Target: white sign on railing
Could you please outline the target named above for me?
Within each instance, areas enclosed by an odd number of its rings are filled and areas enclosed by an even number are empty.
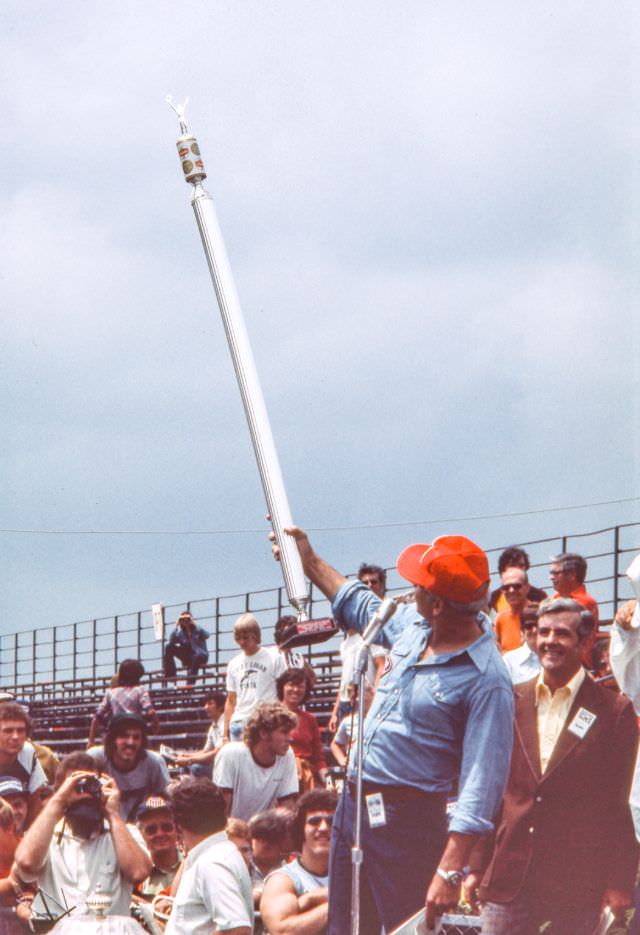
[[[152,605],[151,609],[153,621],[154,635],[156,640],[162,640],[164,633],[164,623],[163,604],[157,603]]]

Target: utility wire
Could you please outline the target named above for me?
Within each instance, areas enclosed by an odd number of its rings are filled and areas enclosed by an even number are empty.
[[[381,523],[374,523],[334,526],[307,527],[309,532],[327,532],[424,526],[448,523],[529,516],[541,514],[563,512],[588,508],[636,502],[640,501],[640,497],[625,498],[587,503],[522,511],[472,515],[473,516]],[[26,529],[8,528],[0,529],[0,534],[17,534],[51,536],[208,536],[254,534],[264,534],[265,527],[257,528],[206,530],[95,530],[51,529]]]

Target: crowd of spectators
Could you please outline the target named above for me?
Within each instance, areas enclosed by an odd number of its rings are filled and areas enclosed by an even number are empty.
[[[481,911],[485,935],[591,935],[605,903],[620,920],[632,903],[640,837],[640,764],[630,787],[639,734],[632,703],[640,716],[640,613],[636,600],[621,606],[611,631],[599,629],[598,606],[585,587],[587,564],[582,556],[567,552],[551,558],[552,596],[529,581],[530,563],[526,551],[512,546],[499,557],[500,586],[488,594],[484,553],[463,537],[441,537],[446,546],[411,547],[400,556],[398,569],[416,588],[416,601],[403,602],[372,648],[365,680],[364,857],[361,935],[389,932],[414,908],[416,891],[432,916],[465,901],[469,912]],[[334,615],[343,630],[340,684],[324,731],[307,705],[317,680],[308,660],[283,640],[296,618],[282,617],[276,624],[276,646],[263,646],[259,622],[248,612],[237,619],[232,633],[240,651],[227,665],[225,689],[206,694],[203,705],[210,723],[203,748],[160,755],[149,741],[162,730],[139,660],[124,660],[91,721],[86,750],[57,758],[48,747],[32,742],[33,725],[25,706],[10,698],[0,701],[0,904],[13,913],[13,931],[48,930],[61,916],[86,912],[86,898],[99,887],[111,897],[110,915],[134,915],[142,924],[171,935],[326,933],[344,935],[349,903],[354,741],[358,719],[354,665],[362,644],[362,627],[387,593],[385,570],[365,563],[350,582],[317,557],[300,530],[295,534],[307,576],[332,600]],[[207,661],[207,633],[187,611],[180,616],[163,658],[165,680],[176,678],[176,658],[185,666],[188,687]],[[629,932],[640,935],[640,896],[635,892],[637,915]],[[639,588],[640,566],[629,577]]]

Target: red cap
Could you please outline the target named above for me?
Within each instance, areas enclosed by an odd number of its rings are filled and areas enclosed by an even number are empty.
[[[420,586],[440,597],[463,604],[472,604],[482,598],[490,579],[489,567],[487,557],[483,550],[472,541],[462,536],[440,536],[431,544],[416,544],[408,546],[399,556],[397,562],[397,569],[400,574],[412,583]]]

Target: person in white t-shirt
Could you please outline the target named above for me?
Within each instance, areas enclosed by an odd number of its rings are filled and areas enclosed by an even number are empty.
[[[246,862],[239,849],[228,838],[225,832],[225,801],[210,779],[187,777],[170,788],[170,803],[180,837],[187,854],[182,875],[174,900],[170,917],[165,930],[166,935],[211,935],[215,932],[224,932],[228,935],[250,935],[253,931],[253,903],[251,881]]]
[[[286,667],[283,655],[261,646],[261,629],[256,619],[250,612],[240,616],[236,621],[233,629],[234,639],[242,651],[228,663],[226,681],[227,698],[224,715],[224,740],[240,741],[242,737],[243,725],[261,703],[275,701],[277,697],[276,690],[276,680]]]
[[[334,733],[343,718],[349,715],[352,710],[349,694],[350,686],[354,679],[354,668],[362,643],[362,636],[354,629],[346,629],[344,638],[339,648],[341,660],[341,670],[340,683],[328,724],[329,730]],[[375,594],[383,600],[386,593],[386,572],[380,566],[364,563],[358,569],[358,578]],[[386,662],[387,652],[383,646],[373,643],[370,647],[367,671],[367,681],[376,688]]]
[[[187,766],[192,776],[212,779],[213,762],[223,743],[224,729],[224,711],[226,700],[225,694],[220,691],[213,691],[204,698],[203,706],[211,722],[207,735],[204,747],[199,752],[181,753],[176,757],[175,761],[178,766]]]
[[[358,655],[363,642],[362,637],[356,630],[347,629],[343,640],[339,647],[342,666],[339,687],[328,724],[329,730],[333,733],[342,719],[350,714],[352,709],[349,697],[350,686],[354,680],[354,670]],[[370,647],[370,652],[367,664],[366,677],[368,682],[375,686],[386,662],[387,652],[382,646],[374,643]]]
[[[244,729],[244,741],[226,743],[217,755],[214,768],[214,782],[224,795],[229,816],[247,821],[256,814],[277,805],[293,806],[299,787],[295,757],[291,748],[291,733],[296,724],[296,717],[280,702],[261,704],[247,722]]]

